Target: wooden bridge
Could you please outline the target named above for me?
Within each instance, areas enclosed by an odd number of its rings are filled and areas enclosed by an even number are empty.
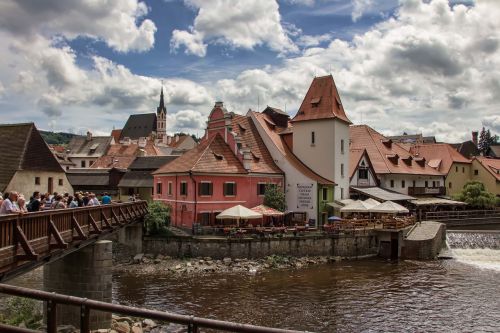
[[[493,209],[491,210],[466,210],[446,211],[426,212],[424,220],[431,221],[437,221],[446,224],[447,227],[468,227],[482,225],[488,225],[492,226],[496,225],[500,226],[500,209]]]
[[[6,215],[0,216],[0,281],[4,281],[46,263],[51,262],[94,242],[119,228],[141,221],[147,212],[147,201],[142,201],[135,202],[67,209],[44,211],[19,215]]]

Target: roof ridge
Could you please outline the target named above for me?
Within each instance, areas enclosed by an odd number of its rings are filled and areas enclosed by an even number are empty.
[[[207,150],[214,141],[217,136],[221,136],[219,135],[221,134],[217,133],[211,138],[207,140],[210,140],[208,141],[206,146],[202,151],[198,157],[198,159],[194,162],[189,170],[192,171],[201,159],[205,154]]]
[[[373,141],[377,150],[382,157],[382,159],[389,173],[392,173],[390,168],[388,164],[387,163],[385,155],[384,157],[383,155],[379,148],[377,143],[373,137],[372,132],[371,134],[370,129],[379,134],[383,137],[386,138],[386,137],[372,129],[370,126],[366,125],[363,126],[366,126],[368,134],[370,135],[370,137]]]

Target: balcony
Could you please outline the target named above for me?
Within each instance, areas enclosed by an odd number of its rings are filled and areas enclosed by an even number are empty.
[[[439,187],[408,187],[408,195],[412,195],[416,196],[421,195],[445,195],[446,193],[446,188],[443,186]]]

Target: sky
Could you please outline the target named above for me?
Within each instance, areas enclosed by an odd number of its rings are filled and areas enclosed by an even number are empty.
[[[113,0],[1,0],[0,6],[0,123],[35,122],[39,129],[84,133],[89,130],[98,135],[108,135],[113,128],[121,128],[130,114],[156,112],[162,81],[168,113],[167,132],[172,133],[181,131],[201,135],[215,101],[221,100],[229,111],[244,115],[249,109],[261,111],[268,105],[286,110],[291,116],[295,114],[313,78],[332,73],[348,116],[354,124],[367,124],[386,135],[396,135],[405,132],[436,136],[439,141],[456,142],[470,139],[470,132],[484,126],[500,134],[500,2],[496,0],[459,1],[437,0]]]

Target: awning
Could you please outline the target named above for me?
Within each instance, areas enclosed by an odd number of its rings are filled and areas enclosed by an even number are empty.
[[[263,205],[259,205],[250,209],[265,216],[284,216],[285,214],[273,208]]]
[[[344,204],[340,203],[336,201],[331,202],[325,204],[335,209],[340,209],[344,207]]]
[[[386,201],[370,209],[369,211],[375,213],[387,213],[391,214],[404,213],[409,213],[409,210],[403,206],[391,201]]]
[[[417,198],[419,199],[409,201],[413,204],[417,206],[433,205],[462,206],[466,205],[468,204],[463,202],[442,198]]]
[[[364,188],[356,187],[351,187],[351,189],[359,193],[363,194],[376,200],[385,201],[399,201],[410,200],[414,200],[417,198],[403,194],[392,191],[378,187],[368,187]]]
[[[342,213],[361,212],[368,212],[369,208],[363,201],[359,200],[357,200],[350,204],[340,209],[340,210]]]
[[[372,208],[379,205],[380,203],[380,202],[375,200],[371,198],[369,198],[363,201],[369,208]]]

